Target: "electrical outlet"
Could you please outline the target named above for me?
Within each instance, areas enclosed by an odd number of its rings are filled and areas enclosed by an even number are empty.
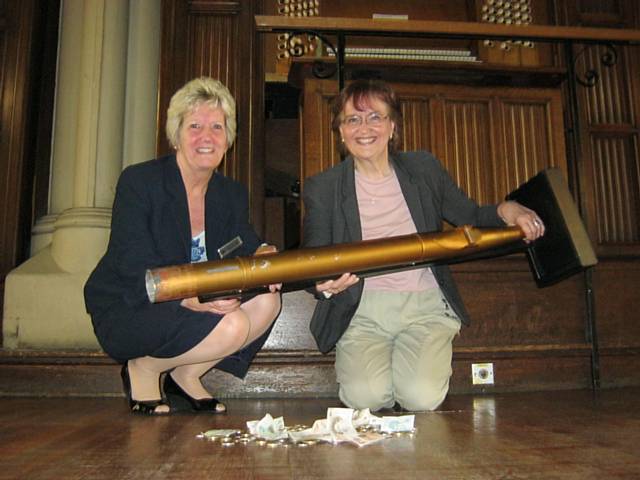
[[[493,363],[473,363],[472,366],[472,383],[475,385],[481,384],[490,385],[494,385],[494,378]]]

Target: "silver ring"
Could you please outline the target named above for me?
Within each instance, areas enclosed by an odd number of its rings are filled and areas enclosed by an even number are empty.
[[[541,225],[539,221],[536,219],[534,219],[533,222],[535,226],[539,226]]]

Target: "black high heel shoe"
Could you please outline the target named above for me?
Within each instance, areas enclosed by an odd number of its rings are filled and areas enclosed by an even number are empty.
[[[130,410],[132,413],[144,415],[165,415],[171,412],[167,411],[156,411],[157,407],[164,406],[169,406],[161,400],[147,401],[137,401],[132,398],[130,377],[129,375],[127,362],[125,363],[121,370],[121,376],[125,393]]]
[[[189,395],[175,382],[170,373],[166,373],[163,389],[168,400],[172,410],[197,412],[217,414],[221,414],[226,413],[226,408],[223,403],[214,398],[206,399],[194,399]],[[221,410],[219,406],[223,407]]]

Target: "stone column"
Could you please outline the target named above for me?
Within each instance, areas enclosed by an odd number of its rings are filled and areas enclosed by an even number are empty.
[[[151,0],[63,0],[62,7],[53,141],[49,214],[34,227],[32,258],[12,271],[6,279],[4,322],[4,348],[97,349],[98,345],[84,307],[83,286],[89,274],[103,254],[108,240],[111,210],[116,182],[123,166],[135,162],[124,157],[132,151],[146,159],[154,155],[159,41],[160,37],[160,2]],[[136,131],[125,142],[126,128]],[[138,111],[149,115],[144,119],[132,113]]]
[[[133,0],[130,6],[130,17],[128,38],[129,44],[127,62],[127,79],[126,100],[123,159],[123,167],[154,158],[156,151],[156,129],[158,101],[158,85],[160,50],[161,11],[159,0]],[[159,127],[164,133],[164,126]]]

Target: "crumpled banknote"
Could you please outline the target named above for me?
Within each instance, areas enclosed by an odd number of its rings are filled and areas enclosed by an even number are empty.
[[[257,437],[269,440],[276,440],[288,438],[288,433],[284,423],[283,417],[273,418],[268,412],[262,419],[253,421],[248,421],[247,426],[249,433]]]
[[[294,443],[307,442],[350,443],[360,447],[374,443],[386,438],[392,433],[401,432],[413,432],[415,415],[387,416],[379,417],[371,413],[369,409],[357,410],[349,408],[328,408],[326,418],[316,420],[310,429],[287,429],[283,417],[273,418],[268,412],[261,420],[254,420],[246,422],[249,433],[255,437],[267,440],[276,440],[289,439]]]

